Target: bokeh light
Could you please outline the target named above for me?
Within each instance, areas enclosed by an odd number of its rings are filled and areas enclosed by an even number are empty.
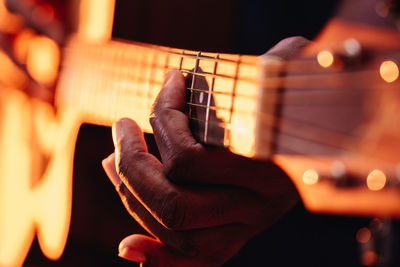
[[[399,76],[399,69],[396,63],[392,61],[383,61],[380,67],[380,74],[383,80],[389,83],[394,82]]]
[[[370,190],[374,191],[378,191],[384,188],[384,187],[386,183],[386,175],[380,170],[376,169],[369,173],[369,174],[367,177],[367,185]]]
[[[329,51],[325,50],[320,52],[319,52],[317,56],[317,60],[320,65],[325,68],[331,67],[334,61],[334,57],[332,53]]]
[[[46,84],[50,84],[54,83],[57,78],[60,60],[60,50],[57,44],[52,40],[48,38],[43,36],[39,36],[31,39],[29,43],[28,51],[27,56],[27,69],[30,75],[36,80],[41,83]]]
[[[357,242],[362,243],[367,243],[371,238],[371,232],[368,228],[364,227],[357,231],[356,238]]]
[[[319,175],[316,170],[310,169],[306,171],[305,171],[302,178],[302,181],[306,184],[312,185],[317,183],[319,179]]]

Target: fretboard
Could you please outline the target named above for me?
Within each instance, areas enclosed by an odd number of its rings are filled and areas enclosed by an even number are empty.
[[[81,113],[83,122],[109,126],[120,117],[129,117],[135,120],[145,132],[151,132],[151,128],[148,120],[152,105],[161,88],[165,74],[172,69],[180,69],[187,77],[187,98],[186,109],[195,136],[202,142],[226,146],[235,152],[250,156],[255,153],[256,116],[259,106],[261,69],[258,57],[198,52],[142,44],[113,41],[100,45],[90,45],[71,40],[64,50],[64,58],[56,94],[56,105],[61,108],[75,108]]]

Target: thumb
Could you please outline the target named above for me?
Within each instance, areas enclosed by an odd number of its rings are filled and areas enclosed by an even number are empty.
[[[176,267],[193,266],[193,267],[200,266],[204,266],[204,264],[200,264],[193,259],[182,256],[174,252],[169,249],[160,241],[150,237],[142,235],[135,234],[127,237],[122,240],[119,246],[119,256],[124,259],[136,262],[144,263],[144,266],[149,267],[155,266],[160,267],[172,266]]]
[[[285,38],[278,43],[263,55],[264,56],[275,56],[279,57],[283,59],[287,59],[297,54],[299,50],[310,43],[311,42],[307,39],[303,37],[299,36],[295,36],[293,37]]]

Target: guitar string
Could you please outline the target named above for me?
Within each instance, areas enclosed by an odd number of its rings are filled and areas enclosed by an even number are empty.
[[[138,49],[138,48],[162,52],[171,55],[183,56],[181,57],[196,59],[199,51],[192,51],[177,49],[155,45],[151,45],[143,43],[131,41],[121,40],[117,41],[115,40],[105,45],[99,46],[86,46],[90,49],[96,48],[99,50],[106,50],[109,54],[113,54],[111,50],[121,50],[122,48],[127,49],[124,51],[133,51]],[[217,62],[238,63],[239,59],[234,59],[224,58],[222,53],[217,59],[217,53],[205,53],[211,55],[204,55],[204,53],[199,58],[201,60]],[[315,66],[317,55],[313,55],[306,57],[301,57],[293,59],[287,60],[281,60],[285,63],[289,62],[296,63],[307,63],[312,62]],[[250,56],[250,60],[243,62],[242,60],[241,63],[246,63],[246,65],[259,66],[261,62],[254,62],[257,56]],[[386,55],[388,54],[387,50],[375,49],[374,52],[378,55]],[[227,54],[224,56],[237,57],[239,55],[231,55]],[[398,51],[391,51],[391,56],[394,53],[398,54]],[[83,45],[81,43],[78,49],[82,49]],[[69,46],[64,49],[70,48]]]
[[[331,129],[328,129],[314,125],[308,122],[279,117],[270,114],[270,118],[261,122],[268,127],[272,126],[280,125],[284,124],[285,127],[276,128],[273,130],[279,130],[283,129],[287,130],[287,128],[307,128],[307,130],[303,130],[302,133],[307,133],[308,135],[317,136],[324,140],[334,140],[334,147],[339,140],[353,141],[357,141],[357,136],[347,135]],[[215,122],[211,121],[210,124],[219,128],[231,130],[231,124],[225,123]],[[205,121],[194,117],[188,117],[188,119],[195,120],[201,123]],[[289,125],[294,123],[294,126]],[[276,124],[270,123],[275,122]],[[308,138],[313,138],[309,136]]]
[[[353,99],[337,99],[337,102],[327,97],[335,97],[335,95],[332,96],[327,90],[326,94],[319,97],[308,96],[300,95],[302,96],[287,94],[286,92],[282,93],[285,95],[285,99],[277,100],[273,98],[263,99],[263,104],[269,104],[291,106],[303,106],[301,105],[310,106],[333,106],[337,107],[344,106],[351,106],[358,107],[363,104],[358,100],[360,99],[355,99],[356,102],[352,102],[349,100],[355,100]],[[236,99],[246,99],[253,100],[257,101],[258,98],[254,96],[244,95],[236,95]],[[212,96],[217,97],[221,95],[229,97],[233,97],[233,95],[229,93],[225,92],[210,92]],[[209,94],[208,90],[198,89],[186,88],[186,91],[193,91],[199,93]],[[217,110],[230,110],[230,108],[223,106],[210,106],[210,109]],[[347,94],[345,96],[353,95],[358,97],[363,96],[359,94],[361,93],[354,92]],[[204,107],[205,105],[198,103],[187,103],[193,105],[200,107]],[[277,94],[282,94],[281,92],[277,92]],[[340,94],[339,97],[343,97]],[[307,97],[307,99],[303,98]],[[295,96],[295,98],[292,97]]]
[[[227,75],[219,74],[215,74],[207,72],[200,73],[196,73],[190,70],[186,69],[182,69],[182,71],[188,74],[191,74],[199,76],[224,78],[231,79],[235,79],[235,77]],[[314,77],[318,75],[329,75],[332,77],[333,74],[344,74],[348,73],[352,75],[356,75],[354,71],[326,73],[326,69],[320,67],[321,73],[317,74],[314,73],[310,75],[309,73],[305,74],[306,77]],[[282,73],[283,77],[277,76],[271,78],[282,78],[286,79],[290,77],[300,77],[303,75],[298,73],[294,74],[290,73],[288,74]],[[164,52],[168,54],[173,54],[184,58],[188,55],[183,50],[181,53],[173,52]],[[241,77],[236,78],[241,81],[245,81],[251,83],[256,83],[255,81],[249,78]],[[206,57],[203,59],[212,60],[215,62],[221,61],[221,58],[218,59],[209,57]],[[151,66],[147,66],[148,67],[154,67],[157,69],[165,69],[157,64]],[[228,62],[233,63],[238,63],[240,60],[228,60]],[[241,61],[239,62],[244,65],[249,65],[249,63]],[[374,72],[370,71],[373,73],[366,73],[365,75],[375,74],[379,71]],[[195,59],[197,55],[190,55],[190,58]],[[316,61],[316,60],[315,59],[311,61],[314,66]],[[146,64],[141,64],[141,67],[146,67],[146,66]],[[284,63],[289,63],[292,61],[288,60]],[[258,62],[257,66],[259,67],[262,65]],[[203,60],[202,56],[198,57]],[[170,69],[177,69],[172,67]]]
[[[216,110],[220,109],[219,107],[215,107],[215,108],[213,106],[213,109],[216,109]],[[324,89],[324,92],[330,91],[331,90]],[[144,62],[146,60],[143,60],[144,57],[140,57],[143,59],[140,61]],[[217,91],[211,93],[216,94],[219,92]],[[241,112],[245,113],[245,111],[235,111],[237,112]],[[288,94],[289,91],[288,91],[286,92],[284,93],[287,94]],[[354,93],[354,90],[352,90],[351,93]],[[150,65],[154,67],[155,64]],[[238,94],[237,94],[236,96],[242,96]],[[195,75],[201,75],[196,73]],[[140,74],[138,78],[140,78],[141,75]],[[182,53],[185,53],[183,50]],[[138,92],[136,89],[135,92]],[[140,65],[144,65],[143,63]],[[144,79],[143,79],[144,81],[146,80]],[[363,89],[364,91],[366,90],[364,89]],[[139,53],[142,54],[144,53]],[[244,96],[247,97],[249,96]],[[279,102],[278,104],[280,104]]]
[[[344,91],[349,94],[353,94],[356,91],[360,91],[391,90],[395,90],[398,88],[382,88],[378,89],[361,87],[359,82],[350,82],[345,86],[341,87],[329,88],[329,83],[327,83],[325,79],[320,79],[322,80],[314,81],[315,84],[319,86],[324,82],[324,88],[309,88],[313,86],[313,83],[309,82],[307,85],[310,87],[296,88],[285,88],[285,95],[291,94],[302,93],[305,91],[310,94],[311,93],[318,93],[322,92],[324,93],[332,91]],[[129,80],[134,81],[136,78],[137,82],[136,83],[144,82],[148,81],[143,76],[137,75],[131,75]],[[286,76],[284,77],[273,77],[275,82],[280,80],[284,84],[288,81]],[[232,93],[219,91],[217,89],[213,91],[213,94],[219,94],[232,95]],[[275,88],[267,88],[261,90],[264,92],[275,92],[278,90]],[[238,93],[234,94],[238,97],[242,97],[249,98],[253,97],[253,96]],[[216,74],[211,76],[214,78],[225,78],[228,76],[219,76]],[[371,73],[367,72],[364,77],[370,77]],[[194,74],[197,76],[204,76],[207,74]],[[382,81],[381,86],[391,86],[387,85]],[[242,81],[246,81],[238,77],[237,80]],[[356,85],[356,88],[348,88]],[[203,89],[193,88],[199,91]],[[229,79],[234,80],[234,77],[230,77]],[[138,90],[129,90],[131,91],[135,91],[136,94]],[[118,74],[114,75],[118,77]],[[353,71],[353,75],[355,74]],[[185,72],[185,70],[182,71]]]
[[[303,153],[304,155],[304,152],[300,151],[302,155]],[[199,75],[197,73],[194,75]],[[143,63],[142,65],[144,65]],[[142,60],[142,62],[143,62],[143,61]],[[153,66],[154,66],[154,65],[153,64]],[[225,76],[225,78],[226,78],[226,77]],[[326,89],[325,90],[326,92]]]
[[[283,131],[275,125],[273,125],[271,130],[277,130],[281,137],[286,134],[289,138],[293,138],[309,144],[303,144],[303,147],[307,145],[307,149],[304,149],[293,146],[293,143],[298,144],[298,140],[297,142],[292,142],[291,141],[292,145],[282,141],[278,141],[278,139],[263,139],[261,135],[261,141],[266,141],[271,144],[275,145],[279,148],[290,151],[299,155],[304,155],[315,158],[315,159],[319,159],[315,152],[315,149],[311,149],[310,144],[312,145],[322,147],[318,150],[325,152],[318,155],[329,155],[330,152],[334,155],[352,155],[357,157],[359,161],[367,162],[371,162],[387,169],[391,168],[394,169],[397,164],[389,163],[375,156],[370,156],[359,153],[352,151],[348,148],[343,146],[333,145],[325,143],[319,140],[314,140],[300,136],[299,136],[292,132],[285,132]],[[204,121],[193,118],[187,118],[190,120],[195,120],[203,123]],[[215,123],[210,122],[211,125]],[[224,129],[226,128],[220,127]]]

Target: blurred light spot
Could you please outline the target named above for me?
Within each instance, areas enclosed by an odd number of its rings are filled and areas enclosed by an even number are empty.
[[[365,251],[362,255],[361,260],[362,264],[366,266],[371,266],[375,264],[377,260],[377,254],[373,251]]]
[[[80,0],[80,12],[78,33],[79,37],[88,42],[103,42],[109,40],[111,37],[115,4],[115,0]]]
[[[24,22],[21,16],[10,13],[5,6],[4,1],[5,0],[0,0],[0,31],[6,33],[14,33],[21,29],[22,27]]]
[[[312,185],[317,183],[319,179],[319,175],[318,174],[315,170],[311,169],[305,171],[302,178],[303,182],[306,184]]]
[[[343,177],[346,173],[346,168],[342,161],[335,161],[332,163],[331,170],[331,174],[333,178],[339,178]]]
[[[41,83],[46,84],[51,84],[55,81],[57,77],[60,59],[60,51],[58,45],[52,40],[46,37],[41,36],[33,38],[30,42],[28,50],[27,59],[27,69],[31,76],[36,80]]]
[[[395,171],[396,175],[396,179],[399,184],[400,182],[400,164],[397,164]]]
[[[42,6],[38,6],[33,9],[32,14],[32,20],[37,23],[43,25],[49,24],[54,18],[54,9],[49,5],[44,5]]]
[[[386,183],[386,175],[380,170],[376,169],[371,172],[370,173],[367,178],[367,185],[370,190],[375,191],[381,190],[384,187]]]
[[[375,229],[379,231],[380,230],[382,229],[382,222],[379,218],[375,218],[370,222],[369,226],[371,229]]]
[[[399,69],[396,63],[392,61],[383,61],[380,67],[380,74],[383,80],[384,80],[389,83],[390,83],[396,80],[399,76]]]
[[[20,0],[19,3],[22,7],[23,5],[25,9],[26,7],[26,9],[31,7],[35,4],[34,0]]]
[[[334,58],[333,54],[329,51],[324,50],[324,51],[319,52],[317,56],[317,60],[320,65],[325,68],[326,68],[330,67],[333,63],[334,62]]]
[[[375,7],[375,12],[380,16],[385,18],[386,17],[389,15],[389,11],[390,11],[388,6],[386,2],[384,1],[378,1]]]
[[[370,240],[371,236],[371,233],[369,229],[365,227],[359,229],[356,235],[356,238],[357,242],[362,243],[366,243]]]
[[[29,29],[25,29],[19,33],[16,37],[13,44],[13,51],[15,56],[17,60],[20,64],[25,64],[28,52],[29,44],[30,40],[34,37],[35,33],[31,30]]]
[[[344,48],[347,54],[351,56],[355,56],[360,54],[361,52],[361,46],[359,42],[355,39],[354,38],[350,38],[344,41]]]

